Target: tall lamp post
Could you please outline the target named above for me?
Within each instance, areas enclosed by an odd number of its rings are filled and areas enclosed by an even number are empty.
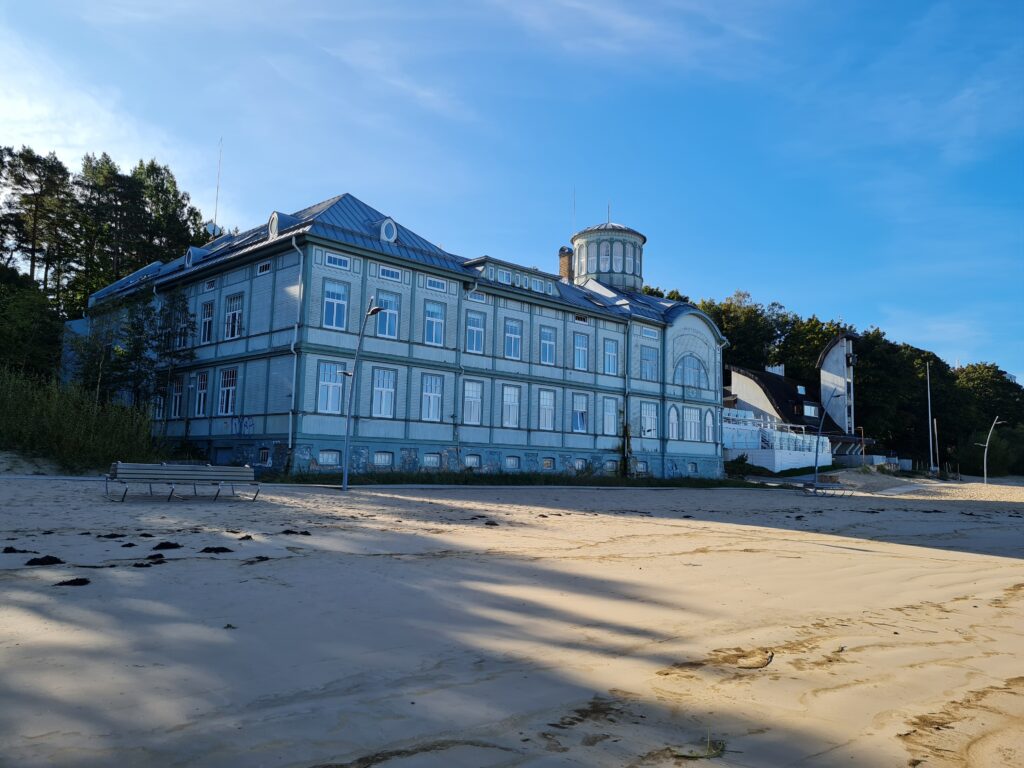
[[[362,342],[368,320],[383,309],[379,306],[374,306],[375,298],[371,296],[369,302],[367,310],[361,321],[353,363],[352,371],[345,374],[351,379],[347,397],[346,412],[346,424],[343,457],[343,480],[342,491],[347,492],[349,485],[349,465],[350,443],[352,423],[352,411],[353,393],[358,380],[357,375]]]
[[[823,424],[828,406],[835,397],[839,394],[839,389],[833,391],[829,399],[822,408],[822,412],[819,421],[815,445],[814,474],[814,488],[817,489],[818,485],[819,468],[818,464],[820,441]]]
[[[976,443],[977,446],[984,448],[983,468],[984,476],[984,484],[987,484],[987,457],[990,440],[995,427],[999,424],[1004,424],[1008,422],[1000,421],[997,415],[991,426],[985,444]]]

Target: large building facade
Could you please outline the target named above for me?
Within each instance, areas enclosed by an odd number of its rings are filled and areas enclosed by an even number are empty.
[[[722,335],[711,320],[692,305],[642,294],[643,234],[612,222],[580,231],[559,251],[557,275],[486,257],[467,259],[450,254],[347,193],[290,215],[274,212],[266,224],[238,235],[224,235],[168,264],[156,263],[98,292],[90,299],[91,315],[119,296],[134,292],[184,293],[195,319],[194,359],[174,373],[170,390],[157,411],[161,431],[202,448],[215,463],[241,462],[295,471],[338,470],[342,459],[348,391],[352,385],[352,470],[477,468],[482,471],[628,472],[656,476],[720,476],[722,472]],[[359,330],[366,325],[357,378],[350,377]],[[367,318],[370,302],[382,310]]]

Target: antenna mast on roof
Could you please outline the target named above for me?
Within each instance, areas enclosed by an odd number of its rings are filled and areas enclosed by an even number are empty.
[[[573,185],[572,192],[572,225],[571,232],[575,233],[576,229],[576,187],[577,186]]]
[[[213,220],[215,227],[216,227],[218,217],[219,199],[219,190],[221,178],[222,153],[223,145],[223,137],[221,137],[219,143],[218,161],[217,178],[215,198],[215,210]]]
[[[608,205],[607,221],[610,225],[611,221],[611,205],[609,200]]]

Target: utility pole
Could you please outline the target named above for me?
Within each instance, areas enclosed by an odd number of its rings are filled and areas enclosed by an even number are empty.
[[[984,447],[983,469],[984,475],[984,483],[987,484],[987,459],[989,444],[995,427],[999,424],[1005,423],[1007,422],[1000,422],[998,416],[996,416],[991,426],[985,443],[984,444],[976,443],[979,447]]]

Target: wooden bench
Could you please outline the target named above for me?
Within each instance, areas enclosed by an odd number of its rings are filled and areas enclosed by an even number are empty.
[[[124,491],[119,501],[123,502],[126,497],[129,483],[148,484],[150,495],[153,495],[153,485],[169,485],[170,491],[168,501],[176,495],[175,491],[178,486],[192,486],[194,495],[198,497],[198,485],[216,486],[217,490],[213,500],[217,500],[225,485],[230,486],[232,495],[236,495],[235,485],[247,485],[257,487],[252,501],[256,500],[260,492],[260,484],[256,481],[253,468],[247,465],[239,467],[226,466],[174,464],[147,464],[116,462],[111,465],[109,474],[105,478],[105,492],[109,499],[109,484],[118,483],[124,486]]]

